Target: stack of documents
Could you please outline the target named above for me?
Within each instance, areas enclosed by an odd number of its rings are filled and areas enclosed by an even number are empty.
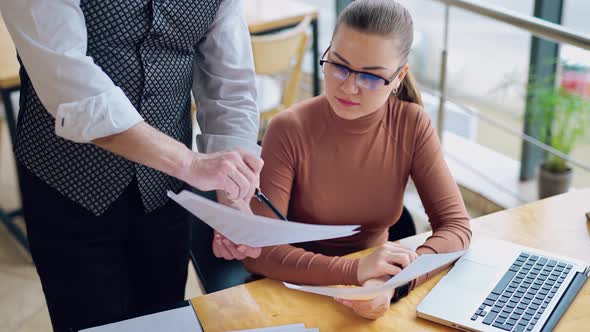
[[[237,244],[242,244],[254,247],[261,247],[321,240],[350,236],[358,233],[359,225],[325,225],[307,224],[280,220],[254,215],[246,214],[187,191],[183,191],[177,195],[169,191],[168,196],[228,239]]]
[[[263,328],[243,330],[239,331],[228,331],[231,332],[319,332],[319,329],[315,328],[305,328],[304,324],[302,323],[300,324],[296,324],[279,326]]]
[[[352,300],[366,300],[374,298],[384,291],[396,288],[427,273],[454,261],[463,255],[466,251],[444,254],[427,254],[419,256],[416,260],[409,265],[400,272],[383,284],[378,286],[364,287],[343,287],[321,286],[310,286],[296,285],[288,283],[284,283],[285,286],[291,289],[333,297]]]

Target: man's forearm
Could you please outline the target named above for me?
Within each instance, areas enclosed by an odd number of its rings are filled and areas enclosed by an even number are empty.
[[[249,198],[258,184],[259,175],[262,168],[263,162],[257,157],[240,150],[225,151],[205,154],[193,152],[184,145],[145,123],[142,122],[121,133],[98,139],[93,141],[94,144],[134,162],[150,167],[165,173],[203,191],[216,190],[226,191],[229,199],[242,200]]]
[[[142,122],[121,133],[97,139],[92,142],[98,146],[134,162],[153,168],[175,177],[182,179],[184,173],[190,166],[194,153],[183,144],[152,127],[144,122]]]

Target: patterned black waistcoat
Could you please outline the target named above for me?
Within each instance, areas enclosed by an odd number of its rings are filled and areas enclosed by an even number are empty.
[[[80,6],[84,14],[88,35],[87,55],[120,87],[147,123],[190,147],[192,137],[190,109],[193,61],[198,61],[196,49],[215,17],[221,0],[81,0]],[[166,190],[181,190],[183,183],[156,170],[133,163],[91,144],[81,144],[68,141],[56,136],[54,119],[40,103],[24,67],[21,71],[21,97],[15,153],[19,162],[51,187],[96,215],[102,214],[122,194],[135,175],[146,211],[151,211],[167,203]]]

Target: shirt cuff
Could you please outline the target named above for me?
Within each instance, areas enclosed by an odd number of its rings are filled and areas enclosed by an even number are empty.
[[[205,134],[199,134],[196,138],[198,151],[202,153],[210,153],[231,150],[236,148],[240,148],[260,158],[261,151],[261,147],[255,143],[240,137],[223,135]]]
[[[99,138],[117,134],[125,131],[143,121],[143,119],[121,89],[117,86],[98,95],[74,102],[60,104],[57,109],[55,122],[55,131],[56,135],[65,139],[80,143],[87,143]]]

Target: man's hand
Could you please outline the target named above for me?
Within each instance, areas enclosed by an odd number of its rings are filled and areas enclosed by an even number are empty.
[[[394,289],[393,290],[385,291],[374,298],[369,300],[348,300],[335,298],[336,301],[352,309],[359,316],[369,319],[376,319],[383,316],[390,308],[390,303],[394,293]],[[384,279],[368,279],[362,286],[377,286],[384,283]]]
[[[220,190],[225,191],[232,200],[245,199],[252,196],[259,183],[260,172],[264,162],[258,157],[238,149],[230,151],[206,154],[193,152],[183,144],[166,135],[144,122],[140,123],[121,133],[97,139],[91,142],[100,147],[134,162],[153,168],[179,179],[203,191]]]
[[[238,245],[232,242],[216,231],[214,231],[214,237],[212,247],[215,257],[222,258],[229,260],[234,259],[241,260],[247,257],[256,258],[260,256],[261,248],[255,248],[243,245]],[[230,200],[225,193],[221,191],[217,191],[217,197],[219,203],[236,209],[244,213],[252,214],[249,203],[251,196],[246,200]]]
[[[195,153],[189,164],[184,169],[179,178],[191,185],[203,191],[216,190],[219,203],[252,215],[249,203],[256,189],[259,185],[260,172],[263,166],[263,159],[239,150],[206,154]],[[228,260],[235,259],[241,260],[247,257],[256,258],[261,254],[261,248],[254,248],[244,245],[235,244],[215,230],[212,246],[213,253],[216,257]]]
[[[263,163],[262,159],[238,149],[230,151],[206,154],[198,153],[193,153],[192,157],[182,169],[181,173],[177,177],[189,184],[203,191],[207,191],[216,190],[225,192],[229,200],[249,200],[253,195],[255,190],[259,185],[259,178]]]

